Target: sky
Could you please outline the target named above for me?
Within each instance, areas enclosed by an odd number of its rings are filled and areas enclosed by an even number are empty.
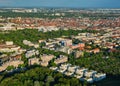
[[[0,7],[66,7],[81,8],[90,8],[88,7],[95,8],[100,8],[98,7],[103,8],[120,8],[120,0],[0,0]]]

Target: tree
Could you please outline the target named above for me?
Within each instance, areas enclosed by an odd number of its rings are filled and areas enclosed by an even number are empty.
[[[46,46],[46,43],[45,42],[41,42],[40,45],[40,47]]]
[[[15,68],[14,66],[9,66],[5,69],[9,71]]]
[[[39,81],[34,81],[34,86],[40,86],[40,85]]]

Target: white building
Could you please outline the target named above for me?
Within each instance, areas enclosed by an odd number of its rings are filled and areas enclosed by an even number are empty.
[[[89,83],[93,83],[94,79],[93,81],[93,78],[87,77],[83,77],[85,78],[80,78],[81,81],[87,81]]]
[[[75,72],[74,77],[78,78],[79,80],[82,76],[83,78],[84,73],[89,69],[83,68],[77,68]]]
[[[67,70],[64,74],[68,76],[72,76],[75,72],[78,67],[76,66],[69,66]]]
[[[13,41],[6,41],[6,45],[13,45]]]
[[[60,73],[64,73],[68,68],[71,64],[61,64],[61,65],[57,71],[62,72]]]
[[[25,53],[26,58],[28,58],[39,54],[39,51],[37,50],[30,50]]]
[[[93,78],[94,81],[99,81],[105,78],[106,78],[106,74],[100,73],[98,73],[94,75]]]
[[[51,70],[57,71],[58,67],[50,67]]]
[[[95,73],[96,74],[98,72],[93,70],[89,70],[85,72],[84,75],[86,77],[93,77]]]

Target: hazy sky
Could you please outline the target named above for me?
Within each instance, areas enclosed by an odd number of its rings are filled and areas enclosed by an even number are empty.
[[[0,7],[6,6],[9,7],[101,7],[110,8],[108,7],[113,8],[120,8],[120,0],[0,0]]]

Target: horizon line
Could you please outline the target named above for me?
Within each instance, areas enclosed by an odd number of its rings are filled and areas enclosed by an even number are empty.
[[[82,9],[89,9],[87,8],[92,9],[101,9],[99,8],[104,9],[120,9],[120,7],[66,7],[52,6],[0,6],[0,8],[69,8]]]

